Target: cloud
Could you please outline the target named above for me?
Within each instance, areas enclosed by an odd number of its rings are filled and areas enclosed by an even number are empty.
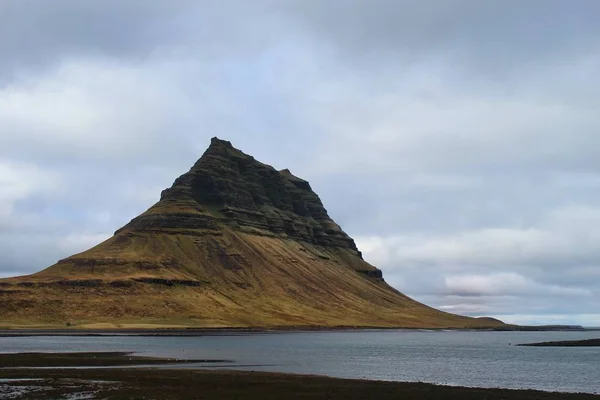
[[[11,0],[0,3],[0,50],[4,56],[0,68],[0,82],[9,79],[17,79],[24,74],[38,73],[61,63],[65,59],[74,55],[86,57],[111,57],[137,60],[142,59],[163,45],[172,43],[178,16],[191,5],[190,1],[177,0],[166,4],[161,1],[150,0],[146,1],[136,0],[125,2],[115,0],[82,2],[75,0],[59,0],[50,5],[42,1],[34,0],[16,1]]]
[[[473,0],[461,0],[449,2],[404,0],[391,3],[385,0],[365,2],[359,0],[341,1],[322,1],[289,2],[284,8],[317,42],[325,42],[335,49],[345,64],[355,63],[364,68],[375,65],[384,69],[425,62],[439,64],[440,59],[449,62],[458,78],[467,79],[473,75],[486,81],[495,80],[502,83],[515,77],[535,75],[539,66],[557,65],[584,53],[593,52],[600,36],[593,16],[600,8],[594,0],[577,0],[567,4],[559,0],[535,0],[510,7],[496,3]]]
[[[546,269],[593,263],[600,257],[600,251],[597,245],[600,239],[600,231],[598,223],[600,219],[600,208],[581,206],[569,206],[550,211],[544,219],[538,222],[538,226],[524,228],[512,227],[479,229],[471,231],[455,232],[449,235],[439,236],[404,235],[400,236],[359,238],[364,251],[384,263],[396,262],[398,264],[426,264],[442,266],[455,269],[479,267],[518,267],[523,265],[538,266],[543,265]]]
[[[108,60],[104,62],[80,60],[67,62],[41,76],[34,76],[19,84],[9,85],[0,90],[0,123],[5,131],[0,138],[0,146],[28,158],[37,155],[43,155],[44,159],[54,156],[62,160],[83,158],[114,162],[123,159],[135,159],[140,155],[148,158],[153,156],[152,152],[163,142],[165,125],[178,117],[177,110],[169,109],[175,98],[185,107],[185,97],[169,86],[170,76],[166,75],[156,82],[150,78],[161,75],[161,67],[155,65],[138,67]]]
[[[497,317],[508,323],[523,325],[580,325],[588,327],[600,327],[600,314],[580,314],[576,315],[570,314],[533,314],[513,315],[507,314],[509,315],[498,315]]]
[[[496,315],[510,321],[597,321],[600,275],[599,226],[600,154],[598,109],[600,105],[598,3],[593,0],[534,0],[515,6],[471,0],[440,1],[222,1],[75,1],[8,0],[0,3],[0,220],[0,274],[30,273],[98,242],[151,205],[174,178],[188,170],[214,136],[225,138],[255,157],[309,179],[335,220],[355,237],[367,260],[383,269],[387,281],[428,304],[468,315]]]
[[[489,93],[500,89],[488,86],[483,93],[469,93],[469,85],[459,89],[450,88],[430,65],[426,64],[374,78],[375,82],[382,80],[388,84],[384,89],[366,91],[363,87],[364,79],[347,78],[323,88],[318,82],[311,85],[316,90],[309,114],[313,122],[329,133],[326,145],[329,151],[339,151],[343,156],[338,158],[320,157],[315,167],[331,170],[359,172],[362,164],[354,162],[359,159],[369,163],[372,173],[390,172],[465,172],[476,166],[492,171],[507,167],[513,170],[524,168],[540,169],[550,165],[560,171],[598,171],[598,152],[596,148],[586,148],[587,144],[594,142],[597,119],[592,108],[575,106],[564,99],[547,96],[543,98],[520,98],[513,95],[499,96]]]
[[[34,217],[30,214],[24,213],[17,215],[19,211],[17,208],[20,201],[34,198],[38,196],[50,196],[60,189],[61,182],[59,176],[42,170],[34,165],[20,164],[0,159],[0,200],[0,232],[13,232],[32,226]]]
[[[358,237],[357,242],[366,258],[382,268],[386,273],[389,281],[415,297],[449,311],[474,315],[495,315],[509,309],[517,313],[554,313],[558,310],[575,314],[593,311],[600,303],[597,281],[600,276],[600,253],[597,246],[600,237],[598,208],[579,206],[570,206],[549,211],[534,227],[522,228],[509,227],[458,232],[440,236],[422,234],[384,237]]]
[[[504,272],[500,273],[494,273],[487,275],[477,275],[471,274],[445,276],[445,284],[448,294],[464,297],[477,296],[498,296],[502,295],[509,296],[513,295],[530,296],[538,296],[542,295],[553,296],[592,296],[593,292],[590,289],[562,287],[557,285],[543,285],[514,272]]]

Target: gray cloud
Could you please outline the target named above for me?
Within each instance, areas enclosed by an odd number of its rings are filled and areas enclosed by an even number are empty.
[[[36,0],[28,0],[18,1],[11,0],[0,3],[0,50],[4,56],[0,70],[11,78],[17,77],[62,63],[64,59],[74,56],[83,56],[114,57],[138,60],[145,58],[158,48],[175,40],[176,20],[192,3],[188,1],[176,1],[172,2],[131,0],[124,2],[114,0],[82,2],[75,0],[58,0],[50,5]]]
[[[600,7],[596,1],[527,1],[515,5],[476,1],[256,1],[252,2],[156,1],[8,1],[0,3],[0,220],[0,274],[30,273],[98,242],[155,202],[160,192],[198,159],[212,136],[221,136],[259,159],[309,179],[334,218],[355,238],[368,260],[382,268],[388,282],[420,300],[449,311],[477,315],[494,315],[519,323],[567,322],[600,325],[599,305],[600,263],[599,240],[600,150],[598,109],[600,105],[600,33],[595,20]]]
[[[414,1],[410,0],[391,2],[385,0],[365,1],[364,0],[288,2],[290,14],[318,41],[327,41],[347,61],[360,60],[360,64],[377,63],[382,59],[394,59],[395,64],[382,65],[384,69],[430,62],[452,68],[452,73],[460,80],[477,80],[472,74],[482,75],[487,79],[497,79],[501,81],[515,75],[529,75],[545,64],[563,65],[565,58],[574,58],[597,49],[599,36],[594,15],[600,10],[600,5],[592,0],[579,0],[568,3],[558,0],[535,0],[507,5],[492,1],[484,2],[473,0]]]

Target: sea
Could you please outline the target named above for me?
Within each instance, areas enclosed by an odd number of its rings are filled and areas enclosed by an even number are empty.
[[[68,352],[121,351],[132,352],[138,355],[188,359],[216,359],[228,361],[207,364],[199,363],[181,365],[176,368],[243,370],[324,375],[332,377],[393,381],[424,382],[448,385],[495,388],[534,389],[548,391],[600,393],[600,347],[521,347],[516,344],[549,341],[600,338],[600,331],[530,332],[434,331],[398,330],[357,330],[353,331],[285,332],[271,333],[219,333],[196,336],[94,336],[0,337],[0,353],[34,352]]]

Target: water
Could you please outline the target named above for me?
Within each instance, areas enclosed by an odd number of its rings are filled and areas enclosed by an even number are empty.
[[[182,337],[141,337],[137,336],[119,337],[12,337],[0,338],[0,352],[17,352],[130,351],[141,355],[196,359],[227,359],[235,362],[222,365],[185,365],[184,368],[219,368],[326,375],[335,377],[398,381],[416,381],[463,386],[522,388],[556,391],[600,393],[600,347],[517,347],[510,344],[545,341],[582,339],[600,337],[600,332],[466,332],[382,331],[349,331],[345,332],[313,332],[261,333]]]

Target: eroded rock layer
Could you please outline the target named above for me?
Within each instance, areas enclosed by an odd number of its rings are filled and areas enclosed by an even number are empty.
[[[177,179],[172,187],[163,191],[160,202],[146,213],[136,218],[119,231],[138,231],[191,230],[220,230],[216,220],[235,230],[254,234],[289,238],[321,246],[347,249],[360,255],[353,240],[331,219],[318,196],[311,188],[308,182],[295,176],[288,170],[279,171],[234,148],[229,142],[213,138],[210,147],[190,171]],[[173,208],[179,208],[184,204],[189,207],[188,212],[179,213],[173,212]]]

